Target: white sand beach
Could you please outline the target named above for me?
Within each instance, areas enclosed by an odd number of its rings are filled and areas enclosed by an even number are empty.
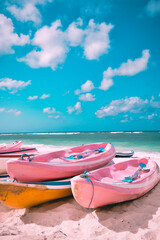
[[[121,203],[110,206],[105,206],[100,208],[89,210],[83,208],[71,197],[54,201],[29,209],[11,209],[1,204],[0,205],[0,240],[22,240],[20,239],[29,240],[27,239],[36,240],[71,239],[92,240],[113,240],[111,239],[120,240],[134,240],[132,239],[141,240],[160,240],[160,233],[159,229],[160,225],[160,182],[156,187],[142,197],[133,201]],[[146,157],[150,157],[160,164],[160,158],[159,153],[145,153],[145,158]],[[143,157],[144,153],[135,153],[135,157]],[[113,161],[122,161],[118,158]]]

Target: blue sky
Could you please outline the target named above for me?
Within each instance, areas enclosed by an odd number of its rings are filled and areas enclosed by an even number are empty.
[[[58,0],[8,0],[0,2],[0,122],[0,132],[36,132],[69,131],[113,131],[160,130],[160,27],[160,0],[120,0],[92,0],[88,1]]]

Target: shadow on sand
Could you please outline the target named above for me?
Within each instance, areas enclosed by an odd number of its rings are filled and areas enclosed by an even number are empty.
[[[101,224],[105,227],[116,232],[120,232],[129,231],[133,233],[137,233],[139,229],[140,228],[144,229],[148,227],[148,224],[155,214],[160,206],[160,184],[159,182],[152,190],[147,193],[142,197],[138,199],[122,203],[120,203],[113,205],[103,207],[96,209],[95,214],[100,224]]]
[[[72,197],[68,197],[60,200],[57,200],[35,207],[28,209],[26,209],[25,213],[21,218],[21,219],[25,225],[26,224],[34,223],[38,225],[47,226],[55,226],[60,224],[64,221],[69,220],[78,221],[83,218],[84,218],[87,213],[88,215],[88,210],[84,208],[84,209],[79,206]]]

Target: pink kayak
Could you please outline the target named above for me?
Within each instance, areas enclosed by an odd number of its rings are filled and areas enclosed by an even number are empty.
[[[17,160],[13,160],[7,161],[7,171],[11,178],[13,178],[20,182],[34,182],[57,179],[65,178],[77,175],[81,173],[86,169],[89,170],[93,170],[103,166],[107,164],[111,160],[115,157],[115,151],[114,147],[110,144],[102,143],[95,143],[93,144],[83,145],[59,151],[55,151],[50,153],[42,154],[32,157],[23,157]]]
[[[158,165],[154,161],[143,158],[144,159],[135,159],[111,165],[91,172],[86,172],[77,177],[72,178],[71,182],[72,192],[75,199],[80,205],[86,208],[94,208],[106,205],[135,199],[143,195],[153,188],[160,180],[160,174]]]
[[[16,149],[21,147],[23,142],[21,141],[17,141],[11,144],[7,144],[2,146],[0,146],[0,154],[2,151],[2,153],[7,151]]]

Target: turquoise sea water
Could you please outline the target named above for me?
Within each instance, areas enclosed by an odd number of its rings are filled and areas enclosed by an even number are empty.
[[[133,149],[133,150],[137,151],[156,152],[160,152],[160,132],[69,132],[65,133],[28,133],[6,134],[0,134],[0,144],[5,143],[10,143],[17,140],[23,140],[24,144],[39,144],[59,146],[74,146],[83,144],[87,144],[97,142],[105,142],[112,143],[116,149],[129,150]]]

